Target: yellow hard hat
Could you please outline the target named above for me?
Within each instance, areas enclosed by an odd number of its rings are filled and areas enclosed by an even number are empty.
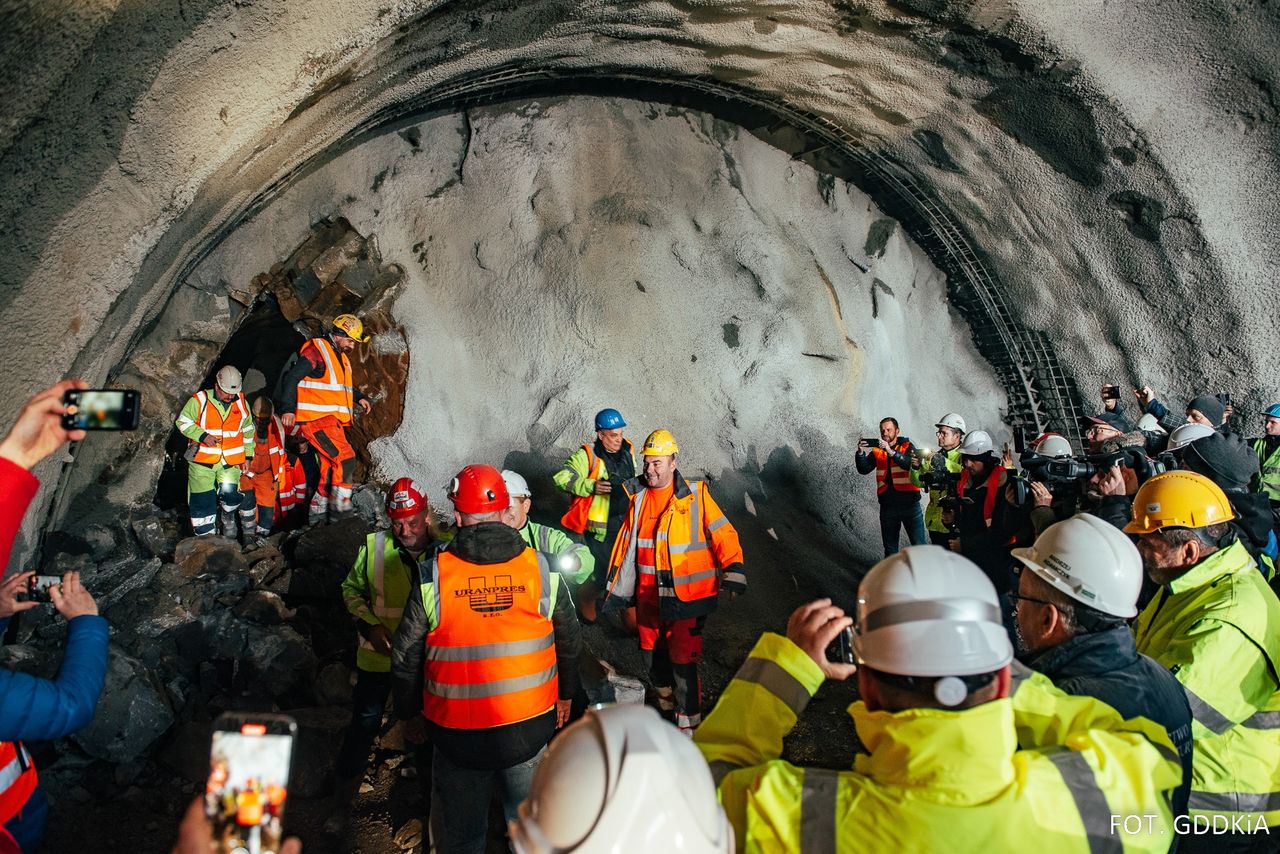
[[[369,341],[369,336],[363,335],[363,325],[361,320],[353,314],[343,314],[338,316],[334,319],[332,324],[334,328],[344,335],[362,343]]]
[[[642,448],[642,456],[668,456],[678,454],[679,448],[672,433],[665,429],[657,429],[648,436]]]
[[[1133,519],[1124,529],[1127,534],[1148,534],[1167,527],[1190,528],[1202,528],[1235,519],[1235,515],[1225,494],[1220,487],[1207,477],[1191,471],[1177,470],[1154,476],[1141,486],[1133,500]]]

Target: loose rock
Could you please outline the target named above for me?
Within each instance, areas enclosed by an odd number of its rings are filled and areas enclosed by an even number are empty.
[[[142,756],[174,722],[174,716],[162,685],[139,661],[113,648],[109,659],[106,682],[93,719],[87,727],[73,736],[73,740],[89,755],[118,764]]]

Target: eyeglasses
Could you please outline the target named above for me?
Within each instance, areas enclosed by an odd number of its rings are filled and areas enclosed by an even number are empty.
[[[1049,601],[1026,596],[1011,591],[1006,594],[1011,601],[1015,609],[1020,601],[1028,601],[1047,605],[1051,607],[1058,608],[1058,604]]]

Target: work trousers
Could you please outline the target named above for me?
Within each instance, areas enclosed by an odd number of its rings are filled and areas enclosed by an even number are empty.
[[[345,733],[335,764],[335,774],[340,780],[349,779],[363,773],[367,767],[371,751],[381,729],[386,705],[391,689],[391,673],[378,673],[357,669],[357,679],[352,698],[352,719]],[[425,806],[428,814],[430,809],[430,786],[433,752],[430,743],[405,746],[414,753],[418,779],[422,787]]]
[[[885,557],[898,553],[900,546],[900,528],[905,528],[911,545],[925,544],[929,542],[925,529],[922,504],[918,500],[913,503],[894,503],[886,502],[880,504],[880,524]]]
[[[516,819],[518,805],[527,798],[535,772],[546,751],[545,746],[536,756],[516,766],[494,770],[473,769],[456,765],[437,749],[434,753],[432,768],[432,803],[431,825],[434,850],[440,854],[482,854],[486,850],[490,801],[495,783],[499,787],[505,820],[508,824]]]
[[[677,620],[661,620],[656,586],[644,585],[637,592],[636,620],[642,657],[649,670],[652,683],[658,690],[673,688],[675,724],[686,731],[696,728],[701,723],[701,692],[699,665],[702,655],[702,634],[706,616]]]
[[[239,490],[241,475],[239,466],[227,466],[221,462],[213,465],[188,462],[188,495],[189,511],[194,534],[198,536],[215,534],[219,503],[224,513],[232,516],[245,504],[251,505],[252,495],[245,495]],[[234,537],[235,530],[223,532]]]
[[[344,426],[334,416],[330,415],[317,420],[303,423],[299,425],[303,435],[316,452],[320,471],[318,483],[310,505],[313,514],[323,514],[331,504],[337,512],[345,512],[351,509],[351,499],[356,455],[347,440]]]
[[[242,519],[249,526],[255,526],[259,535],[266,536],[270,534],[275,514],[275,510],[279,495],[279,484],[272,471],[258,472],[254,477],[242,477],[241,486],[242,492],[254,500],[243,503],[241,510]]]

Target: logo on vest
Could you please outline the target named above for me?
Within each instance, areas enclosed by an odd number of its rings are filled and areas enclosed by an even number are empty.
[[[485,577],[469,577],[467,588],[455,590],[455,597],[468,596],[469,606],[473,611],[480,613],[491,613],[507,610],[513,606],[515,593],[523,593],[526,589],[525,585],[513,585],[511,575],[498,575],[491,581]]]

